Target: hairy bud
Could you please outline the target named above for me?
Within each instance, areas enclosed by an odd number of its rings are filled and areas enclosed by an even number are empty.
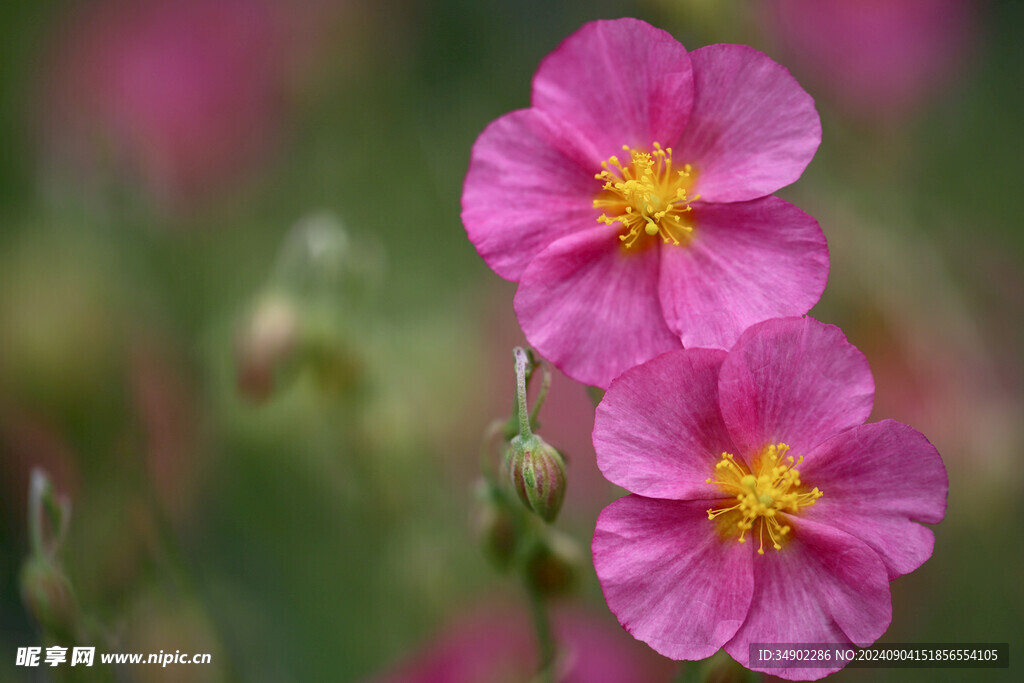
[[[525,437],[517,436],[511,440],[506,460],[513,485],[523,503],[547,522],[553,522],[560,511],[566,491],[566,474],[564,460],[560,453],[537,435],[531,434]]]

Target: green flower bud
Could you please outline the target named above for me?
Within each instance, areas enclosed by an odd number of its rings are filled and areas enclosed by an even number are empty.
[[[564,460],[560,453],[537,435],[531,434],[527,436],[518,435],[511,440],[506,460],[513,485],[523,503],[547,522],[553,522],[557,516],[564,500],[566,485],[566,474]]]

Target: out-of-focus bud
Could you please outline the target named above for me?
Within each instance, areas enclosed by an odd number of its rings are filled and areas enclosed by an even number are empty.
[[[484,554],[497,569],[504,571],[511,566],[521,535],[520,525],[513,511],[509,509],[509,501],[493,484],[482,481],[477,484],[475,492],[478,504],[474,523],[476,534]]]
[[[351,260],[351,245],[349,235],[337,217],[327,211],[306,215],[292,227],[281,247],[273,276],[281,286],[302,296],[319,296],[338,293]]]
[[[289,231],[281,247],[271,278],[273,285],[308,303],[324,305],[333,310],[344,300],[353,300],[370,291],[380,282],[384,275],[383,252],[367,235],[354,242],[340,217],[328,211],[319,211],[307,215],[298,220]]]
[[[66,577],[54,563],[42,556],[31,556],[23,565],[20,578],[20,584],[22,599],[27,610],[45,630],[56,635],[70,634],[73,630],[77,611],[75,597],[70,583]]]
[[[362,363],[349,342],[352,323],[347,317],[354,291],[367,284],[373,269],[374,258],[354,247],[340,221],[330,213],[316,213],[302,219],[290,231],[282,245],[266,286],[266,294],[259,297],[238,332],[236,344],[238,389],[244,397],[254,402],[263,402],[290,380],[300,374],[315,380],[321,389],[336,395],[351,395],[362,379]]]
[[[537,435],[531,434],[525,437],[521,435],[515,437],[511,440],[506,458],[508,468],[513,485],[523,503],[547,522],[553,522],[557,516],[563,503],[566,489],[566,474],[564,460],[560,453]]]
[[[578,583],[585,560],[583,551],[572,538],[548,528],[548,533],[538,541],[528,556],[526,564],[526,576],[532,588],[542,595],[549,596],[563,595],[572,591]]]
[[[260,300],[239,329],[236,339],[237,379],[239,392],[246,398],[254,402],[262,402],[270,396],[278,382],[279,375],[287,370],[299,341],[299,316],[291,300],[283,295],[271,294]]]

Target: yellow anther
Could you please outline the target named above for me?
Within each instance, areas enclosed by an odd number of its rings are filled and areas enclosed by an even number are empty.
[[[757,525],[758,555],[764,555],[765,533],[774,550],[782,550],[782,540],[791,532],[791,526],[780,523],[780,513],[794,514],[813,503],[824,494],[816,487],[808,492],[800,492],[801,480],[795,466],[803,462],[803,457],[795,459],[787,454],[789,446],[783,443],[770,445],[752,460],[752,469],[729,453],[722,453],[722,458],[714,467],[720,479],[708,478],[705,483],[716,485],[732,496],[736,502],[730,506],[708,509],[709,520],[728,512],[736,511],[741,515],[734,527],[739,530],[739,543],[746,543],[745,534]]]
[[[684,171],[672,171],[672,149],[663,147],[655,141],[650,152],[631,149],[627,144],[621,148],[630,155],[630,162],[623,167],[616,155],[601,164],[605,170],[595,175],[596,180],[602,181],[601,192],[594,201],[594,206],[608,210],[597,219],[602,224],[614,225],[623,231],[619,236],[626,247],[632,247],[642,234],[661,237],[664,243],[680,244],[689,237],[694,227],[683,222],[682,217],[691,210],[690,204],[697,198],[690,198],[687,193],[693,182],[691,165],[687,164]]]

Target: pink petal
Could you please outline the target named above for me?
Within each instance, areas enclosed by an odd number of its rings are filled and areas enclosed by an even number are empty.
[[[866,648],[886,631],[891,619],[891,602],[886,569],[877,554],[854,537],[825,525],[800,518],[789,517],[789,522],[793,527],[791,540],[778,551],[767,549],[764,556],[754,556],[754,594],[747,620],[724,649],[737,661],[750,669],[749,643],[807,644],[820,643],[853,643]],[[842,667],[831,668],[762,668],[754,669],[789,679],[818,679]]]
[[[555,240],[571,232],[595,226],[599,212],[593,208],[592,201],[600,187],[593,170],[582,168],[573,158],[571,137],[547,116],[534,110],[519,110],[500,117],[488,126],[474,144],[462,196],[462,219],[469,237],[484,260],[499,276],[514,281],[519,279],[530,260]]]
[[[613,502],[599,515],[592,545],[593,561],[607,604],[626,630],[661,654],[676,659],[700,659],[710,656],[736,633],[748,611],[753,588],[750,547],[733,542],[723,542],[705,513],[707,503],[657,500],[630,495]]]
[[[816,220],[796,207],[776,197],[768,197],[754,201],[722,205],[701,203],[694,205],[692,214],[693,236],[689,244],[682,247],[663,247],[660,293],[664,314],[669,325],[681,337],[685,347],[699,346],[729,349],[749,325],[771,318],[804,314],[816,304],[825,288],[829,267],[828,245]]]
[[[647,148],[656,140],[669,147],[676,141],[686,125],[692,101],[693,86],[690,62],[686,49],[667,33],[636,19],[624,19],[590,22],[570,36],[540,64],[533,81],[532,106],[565,122],[583,134],[590,142],[590,159],[595,165],[620,152],[623,144]]]
[[[680,348],[681,344],[665,323],[657,296],[659,261],[657,248],[627,252],[620,244],[615,230],[606,226],[568,235],[555,242],[531,262],[523,274],[513,303],[520,323],[530,344],[562,371],[577,381],[605,388],[622,372],[668,350]]]
[[[722,365],[719,382],[720,401],[725,422],[735,443],[745,456],[758,452],[767,445],[782,442],[789,445],[793,456],[806,455],[817,444],[843,430],[863,423],[872,409],[874,384],[867,360],[861,352],[848,342],[840,329],[807,317],[774,319],[753,326],[743,333]]]
[[[886,566],[890,580],[914,570],[931,556],[934,540],[932,531],[914,522],[939,523],[945,515],[948,481],[946,470],[936,449],[924,436],[909,426],[890,420],[855,427],[833,437],[810,451],[800,469],[802,480],[809,486],[817,486],[825,495],[806,511],[806,516],[842,530],[864,541],[880,556]]]
[[[647,497],[677,499],[719,499],[723,497],[720,490],[705,483],[723,453],[734,450],[720,413],[718,399],[718,373],[726,352],[709,349],[690,349],[669,352],[626,372],[614,381],[595,412],[593,438],[598,466],[608,480],[633,492]]]
[[[798,179],[814,155],[821,140],[821,124],[813,100],[785,68],[757,50],[743,45],[719,44],[698,49],[691,53],[694,78],[694,102],[687,129],[677,145],[676,159],[694,165],[698,175],[695,190],[705,201],[716,202],[744,201],[768,195]]]

